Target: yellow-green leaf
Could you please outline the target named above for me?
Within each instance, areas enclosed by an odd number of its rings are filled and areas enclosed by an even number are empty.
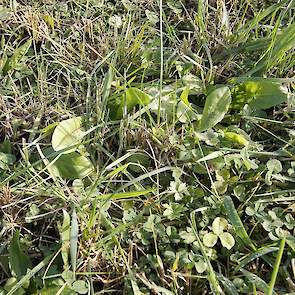
[[[217,242],[218,236],[211,232],[207,233],[206,233],[203,238],[203,242],[206,247],[212,248]]]
[[[220,217],[216,217],[213,222],[212,225],[212,230],[218,237],[225,229],[226,231],[226,229],[228,225],[228,221],[224,218]]]
[[[235,242],[234,238],[233,237],[230,233],[226,232],[224,232],[219,235],[219,236],[222,246],[228,249],[229,250],[234,246]]]
[[[206,100],[202,116],[199,122],[198,130],[202,132],[209,129],[213,127],[222,120],[224,116],[227,112],[231,101],[231,94],[229,88],[225,86],[217,88],[210,92],[206,99]]]
[[[248,140],[241,135],[237,133],[233,132],[224,132],[224,138],[226,138],[226,139],[238,144],[238,145],[247,146],[248,146],[249,142]]]
[[[52,138],[52,146],[55,151],[58,151],[66,149],[68,150],[64,151],[64,153],[69,153],[73,151],[76,147],[72,149],[67,149],[70,147],[73,146],[80,144],[85,133],[82,129],[82,121],[81,117],[74,117],[76,118],[71,118],[63,121],[58,124],[53,133]]]
[[[84,178],[93,172],[94,170],[93,164],[91,162],[87,157],[83,156],[76,152],[72,152],[74,153],[69,153],[61,155],[51,166],[51,171],[56,177],[60,177],[66,179],[80,179]]]

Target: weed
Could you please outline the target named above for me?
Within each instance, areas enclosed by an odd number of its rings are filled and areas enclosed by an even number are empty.
[[[294,272],[295,231],[294,212],[295,171],[294,96],[294,1],[153,1],[97,1],[87,0],[65,1],[3,1],[0,6],[0,263],[0,294],[259,294],[291,294],[295,291]]]

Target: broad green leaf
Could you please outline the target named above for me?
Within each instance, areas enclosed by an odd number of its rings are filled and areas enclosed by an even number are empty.
[[[83,180],[79,179],[75,179],[72,184],[72,188],[75,193],[75,194],[80,195],[78,194],[83,194],[84,190],[84,185]]]
[[[219,134],[211,129],[210,129],[207,131],[202,133],[198,132],[195,132],[195,136],[200,140],[205,142],[207,145],[212,146],[217,146],[220,141],[218,137],[219,137]]]
[[[254,169],[252,170],[258,169],[259,166],[256,163],[254,159],[250,159],[250,157],[248,151],[246,147],[245,147],[241,150],[240,154],[242,158],[243,162],[243,163],[247,169],[247,170]]]
[[[286,242],[290,248],[291,248],[294,253],[295,253],[295,237],[293,236],[289,236],[286,238]]]
[[[76,118],[71,118],[63,121],[58,124],[53,133],[52,138],[52,146],[55,151],[59,151],[65,149],[67,149],[72,146],[80,144],[85,133],[84,132],[81,127],[82,127],[82,121],[81,117],[74,117]],[[75,148],[64,151],[64,153],[69,153],[76,149]]]
[[[52,123],[40,130],[42,133],[47,134],[51,133],[52,132],[52,128],[53,130],[59,123],[60,122],[55,122],[53,123]]]
[[[179,101],[179,100],[176,95],[175,90],[175,85],[170,84],[163,87],[162,95],[160,105],[161,117],[165,119],[172,120],[170,119],[174,118],[176,108]],[[149,105],[149,110],[156,114],[157,114],[158,110],[158,106],[159,100],[158,101],[159,95],[159,89],[157,86],[157,91],[150,91],[151,94],[154,99],[153,100]]]
[[[141,90],[137,88],[133,87],[126,89],[126,102],[127,110],[131,110],[134,106],[138,104],[141,105],[146,105],[150,102],[151,98],[150,96]]]
[[[19,231],[16,231],[13,236],[12,240],[10,244],[9,253],[9,264],[12,275],[19,279],[19,278],[23,276],[28,272],[26,271],[30,268],[31,264],[29,257],[25,254],[21,248],[19,238]]]
[[[222,120],[224,116],[227,112],[231,101],[231,94],[229,88],[225,86],[219,87],[210,92],[206,99],[206,100],[202,116],[200,120],[198,128],[201,132],[209,129],[213,127]]]
[[[247,194],[246,193],[246,189],[244,185],[242,184],[238,184],[240,185],[235,186],[233,190],[234,195],[240,200],[238,201],[240,201],[244,200]]]
[[[249,237],[238,214],[236,210],[233,202],[230,196],[225,196],[224,199],[224,206],[229,219],[234,228],[235,232],[236,233],[238,237],[240,237],[242,241],[246,246],[250,246],[253,250],[257,250],[255,246]]]
[[[71,226],[70,237],[70,247],[71,261],[72,269],[75,276],[76,269],[76,265],[78,244],[78,234],[79,230],[77,217],[75,207],[72,214]]]
[[[226,231],[226,229],[228,225],[228,221],[224,218],[218,217],[216,218],[215,218],[212,224],[212,229],[213,233],[215,233],[218,237],[225,229]]]
[[[125,95],[125,99],[124,100],[124,96],[120,97],[121,101],[119,102],[110,102],[109,105],[113,119],[121,119],[123,116],[125,107],[127,112],[130,112],[135,106],[139,105],[144,106],[149,104],[151,100],[151,97],[140,89],[133,87],[126,89]],[[111,109],[116,109],[114,113],[114,110]]]
[[[21,61],[22,59],[26,54],[31,46],[32,42],[32,40],[30,39],[27,41],[22,45],[16,49],[15,49],[13,54],[7,61],[3,69],[3,74],[6,75],[10,70],[14,70]]]
[[[190,89],[187,85],[182,92],[180,96],[181,101],[177,104],[177,110],[176,112],[178,120],[182,123],[190,122],[194,121],[198,119],[198,115],[193,108],[191,103],[190,102],[189,103],[188,96],[190,92]]]
[[[3,141],[0,145],[0,152],[7,154],[11,154],[12,152],[12,142],[11,144],[10,140],[7,139]]]
[[[85,281],[81,280],[76,280],[78,281],[75,281],[72,285],[73,290],[79,294],[86,294],[88,291],[87,283]]]
[[[184,86],[190,90],[190,94],[197,95],[201,94],[203,91],[203,83],[201,79],[194,75],[190,73],[189,73],[185,75],[184,75],[181,80]]]
[[[234,238],[233,237],[230,233],[226,232],[222,232],[219,236],[222,246],[228,249],[229,250],[234,246],[235,242]]]
[[[203,242],[206,247],[212,248],[217,242],[218,236],[211,232],[207,233],[203,236]]]
[[[61,155],[51,166],[51,171],[56,177],[60,177],[66,179],[82,179],[91,174],[94,170],[94,168],[91,162],[87,157],[79,155],[81,154],[74,152],[73,153],[65,154]]]
[[[265,82],[261,82],[257,85],[247,86],[250,87],[254,87],[255,91],[253,94],[253,99],[249,104],[250,107],[254,109],[267,109],[275,106],[280,104],[288,99],[288,94],[286,90],[284,89],[280,83],[268,82],[269,81]],[[250,83],[252,82],[247,82]]]
[[[270,108],[280,104],[288,99],[288,93],[286,89],[280,83],[266,80],[255,80],[251,81],[246,81],[242,83],[235,87],[233,94],[233,102],[231,106],[235,109],[242,109],[245,104],[248,103],[251,109],[261,110]]]

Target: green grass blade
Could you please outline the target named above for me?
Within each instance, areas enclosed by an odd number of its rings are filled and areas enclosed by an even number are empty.
[[[60,227],[60,236],[62,245],[61,246],[61,253],[64,265],[64,268],[67,269],[69,268],[69,261],[68,256],[70,245],[69,246],[70,238],[70,227],[71,229],[70,222],[70,216],[66,210],[63,210],[63,222],[61,226]]]
[[[227,293],[225,294],[234,295],[239,295],[239,293],[234,284],[226,277],[221,274],[216,274],[217,277],[220,282],[221,282],[225,289]]]
[[[78,222],[76,213],[76,209],[74,208],[72,215],[71,227],[70,238],[70,246],[71,262],[72,270],[75,277],[76,267],[77,252],[78,246],[78,233],[79,229],[78,226]]]
[[[48,264],[54,255],[54,254],[48,256],[38,264],[24,276],[19,280],[16,284],[6,295],[11,295],[13,294],[20,288],[44,267]]]
[[[260,249],[248,255],[240,261],[238,265],[236,266],[235,271],[236,272],[237,272],[246,265],[250,263],[252,261],[262,256],[273,252],[279,249],[276,247],[265,247]]]
[[[269,288],[267,293],[268,295],[272,295],[274,290],[274,288],[276,281],[279,269],[285,246],[286,240],[286,238],[283,238],[280,243],[279,250],[276,259],[275,263],[271,277],[271,282],[270,280]]]
[[[246,276],[250,283],[252,283],[258,289],[264,292],[263,293],[263,294],[267,294],[269,288],[268,287],[267,283],[262,279],[256,275],[250,272],[243,269],[241,269],[241,272]],[[278,293],[274,293],[272,294],[276,294]]]
[[[97,199],[102,200],[112,200],[127,199],[134,198],[148,194],[157,190],[155,189],[146,189],[148,190],[136,191],[126,192],[118,193],[114,193],[99,195],[98,194]]]
[[[266,55],[254,68],[247,73],[247,75],[252,75],[259,71],[265,71],[276,64],[283,56],[284,55],[295,46],[295,24],[292,24],[281,33],[283,34],[278,35],[274,43],[273,49],[271,50],[270,54]]]
[[[242,241],[245,245],[250,247],[254,250],[256,250],[255,246],[249,237],[238,214],[236,210],[233,202],[230,196],[225,196],[224,201],[224,207],[225,205],[226,212],[231,223],[232,224],[237,235]]]

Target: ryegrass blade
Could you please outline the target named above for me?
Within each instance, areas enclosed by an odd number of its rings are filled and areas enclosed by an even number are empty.
[[[76,209],[74,208],[73,210],[71,223],[70,240],[70,246],[71,262],[72,270],[75,277],[76,267],[77,254],[78,244],[78,233],[79,229],[78,226],[78,222],[76,213]]]
[[[229,219],[234,228],[235,231],[238,237],[240,237],[242,241],[246,246],[250,246],[253,250],[257,250],[255,246],[248,235],[235,208],[234,204],[230,196],[225,196],[224,201],[224,205]]]
[[[113,200],[126,199],[133,198],[148,194],[152,192],[156,191],[156,189],[148,189],[146,190],[138,191],[134,191],[118,193],[114,193],[99,195],[96,198],[100,200]]]
[[[158,126],[160,125],[161,117],[161,107],[162,93],[163,83],[164,65],[164,58],[163,31],[163,0],[160,0],[159,6],[160,12],[160,61],[160,72],[159,91],[158,105],[157,116],[157,122]]]
[[[60,235],[62,244],[61,249],[61,253],[64,265],[65,270],[66,269],[69,267],[69,263],[68,256],[70,244],[70,227],[71,229],[70,222],[70,216],[66,210],[63,210],[63,223],[60,228]]]
[[[102,101],[105,102],[109,96],[110,95],[111,85],[111,84],[113,80],[113,71],[112,67],[109,67],[109,69],[106,75],[105,76],[103,86],[102,97]]]
[[[248,255],[246,255],[246,257],[242,259],[236,267],[235,270],[237,272],[246,265],[252,261],[264,255],[274,252],[275,251],[279,249],[276,247],[263,247],[252,253]]]
[[[234,284],[227,278],[221,274],[216,274],[217,277],[224,287],[227,292],[227,294],[232,295],[238,295],[239,293]]]
[[[268,295],[272,295],[274,290],[274,288],[278,273],[285,246],[286,240],[286,238],[283,238],[280,242],[280,244],[278,254],[276,258],[275,264],[273,270],[271,277],[271,282],[270,280],[269,288],[267,293]]]
[[[272,49],[269,54],[268,54],[251,70],[246,74],[249,75],[253,75],[254,73],[267,70],[276,64],[282,57],[284,55],[291,49],[294,48],[295,44],[295,24],[290,24],[282,33],[277,36]]]
[[[172,170],[175,168],[171,167],[164,167],[157,169],[150,172],[144,174],[132,180],[125,184],[120,187],[120,190],[126,189],[128,187],[132,185],[134,185],[139,182],[147,178],[151,178],[153,176],[166,171]]]
[[[197,16],[199,31],[200,29],[200,36],[202,36],[202,45],[206,53],[210,65],[208,77],[208,81],[210,82],[212,77],[213,71],[213,64],[210,50],[208,45],[208,41],[207,39],[208,33],[206,29],[205,18],[205,12],[204,10],[206,1],[198,0],[198,18]]]
[[[256,286],[256,288],[264,292],[263,293],[263,294],[267,294],[269,288],[268,287],[267,283],[262,279],[256,275],[250,272],[243,269],[241,269],[241,271],[247,278],[250,282],[251,283]],[[274,292],[273,294],[278,294]]]
[[[273,13],[284,6],[285,4],[289,2],[289,0],[284,0],[270,6],[265,9],[261,10],[253,19],[249,20],[246,24],[242,24],[242,25],[241,29],[237,30],[236,33],[239,36],[240,40],[245,40],[245,38],[244,37],[250,33],[259,23],[260,22],[268,17]]]
[[[48,264],[54,255],[55,254],[53,254],[46,257],[38,264],[31,270],[28,271],[26,275],[21,278],[12,288],[7,294],[7,295],[11,295],[15,293],[15,291],[19,289],[20,288],[36,274],[44,267]]]
[[[114,76],[113,70],[111,66],[110,66],[108,71],[104,78],[103,84],[102,95],[101,105],[101,109],[100,113],[101,117],[100,119],[104,120],[105,119],[104,117],[106,113],[105,110],[108,100],[109,96],[110,98],[111,88],[111,84],[113,80]]]

